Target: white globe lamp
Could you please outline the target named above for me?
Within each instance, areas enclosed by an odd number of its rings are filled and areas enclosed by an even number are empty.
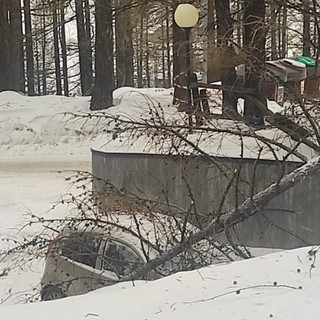
[[[180,27],[185,29],[192,28],[197,24],[199,18],[199,14],[197,9],[193,5],[188,3],[183,3],[185,4],[179,4],[176,9],[174,13],[174,19],[177,25]]]

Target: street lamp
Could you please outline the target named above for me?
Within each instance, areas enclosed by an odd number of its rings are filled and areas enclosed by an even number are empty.
[[[182,28],[185,32],[186,41],[185,44],[186,55],[187,81],[188,98],[189,120],[189,124],[192,125],[191,104],[191,92],[190,88],[192,75],[191,72],[191,49],[190,36],[191,30],[197,23],[199,18],[199,14],[197,9],[193,5],[189,3],[184,3],[178,5],[174,13],[174,19],[177,25]]]

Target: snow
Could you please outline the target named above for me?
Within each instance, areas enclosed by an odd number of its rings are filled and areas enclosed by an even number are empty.
[[[309,255],[307,247],[257,258],[250,260],[215,266],[211,266],[196,271],[181,273],[159,280],[147,283],[139,282],[135,285],[128,283],[116,285],[108,288],[104,288],[82,296],[68,298],[51,302],[39,303],[1,308],[0,313],[2,319],[17,319],[32,320],[45,319],[49,320],[64,319],[72,320],[87,319],[106,319],[111,318],[119,320],[136,319],[153,319],[180,320],[201,318],[206,319],[215,318],[223,320],[232,319],[244,319],[248,320],[265,319],[295,319],[316,318],[319,312],[317,308],[320,279],[319,267],[312,268],[314,258],[313,251]]]
[[[306,68],[305,64],[302,63],[298,61],[291,59],[285,58],[281,60],[283,61],[290,65],[294,67],[299,68],[305,69]]]
[[[74,320],[85,319],[176,319],[214,318],[221,319],[286,319],[317,318],[317,308],[320,277],[315,251],[310,248],[303,248],[255,258],[251,260],[204,268],[193,272],[179,273],[170,277],[152,282],[122,283],[81,296],[63,299],[59,301],[25,304],[21,302],[37,300],[39,283],[43,268],[44,257],[33,256],[33,252],[23,253],[12,256],[0,256],[0,318],[13,320],[62,319]],[[1,208],[0,223],[0,254],[16,245],[12,240],[21,242],[25,236],[39,232],[40,226],[23,227],[29,221],[31,213],[46,217],[58,217],[68,215],[68,207],[60,206],[58,210],[49,210],[71,186],[63,179],[77,170],[90,170],[90,148],[110,151],[133,152],[146,152],[146,139],[133,146],[115,141],[108,145],[108,136],[101,133],[101,129],[106,129],[107,125],[79,118],[71,118],[70,113],[88,113],[89,97],[68,98],[55,96],[37,97],[28,97],[12,92],[2,92],[0,96],[0,201]],[[107,111],[111,114],[134,119],[145,116],[151,105],[155,107],[160,103],[163,107],[167,118],[184,120],[184,116],[171,106],[172,92],[166,89],[143,89],[122,88],[115,92],[115,106]],[[203,146],[213,154],[239,156],[239,138],[224,136],[227,138]],[[254,156],[259,151],[257,139],[246,139],[246,156]],[[274,130],[266,129],[257,133],[272,137],[277,136],[287,143],[293,143]],[[230,126],[230,122],[211,121],[213,125]],[[269,102],[269,109],[279,110],[279,105]],[[314,155],[305,148],[305,155],[310,158]],[[263,156],[270,158],[267,149]]]
[[[70,162],[80,157],[85,161],[89,161],[90,157],[88,147],[109,152],[153,153],[168,152],[171,140],[167,144],[163,144],[161,150],[154,144],[150,144],[147,136],[143,135],[133,143],[126,134],[122,134],[120,143],[118,138],[114,140],[102,132],[109,130],[111,125],[94,118],[90,119],[79,117],[74,119],[73,114],[82,115],[88,112],[89,97],[76,97],[70,98],[54,96],[46,97],[25,97],[17,93],[9,92],[0,93],[0,134],[2,138],[0,143],[1,161],[14,157],[17,161],[23,153],[23,161],[27,160],[33,161],[35,154],[38,160],[47,157],[47,147],[50,146],[50,158],[55,161],[68,156]],[[213,130],[221,130],[225,133],[211,133],[206,140],[204,136],[199,144],[197,134],[189,134],[187,138],[204,151],[216,156],[240,157],[241,152],[247,158],[275,159],[275,154],[279,160],[287,156],[288,152],[279,146],[270,151],[269,145],[260,141],[259,137],[277,141],[288,147],[292,147],[298,144],[278,129],[271,128],[255,131],[242,123],[229,120],[210,119],[205,124]],[[107,111],[99,114],[113,118],[118,117],[123,120],[150,121],[150,112],[156,113],[161,105],[165,121],[175,121],[182,124],[187,121],[186,115],[176,111],[176,107],[172,105],[172,89],[137,89],[125,87],[114,91],[114,106]],[[308,159],[315,156],[314,151],[305,145],[301,145],[296,149]],[[213,90],[212,95],[212,112],[221,113],[215,102],[220,99]],[[280,112],[284,109],[274,102],[269,102],[268,107],[272,112]],[[238,111],[243,112],[243,100],[239,99]],[[289,160],[295,161],[299,160],[295,155],[289,155]],[[250,132],[254,132],[254,137],[244,136]],[[191,148],[186,147],[185,151],[189,152]]]

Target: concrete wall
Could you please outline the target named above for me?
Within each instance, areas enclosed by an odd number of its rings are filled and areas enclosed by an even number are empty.
[[[98,196],[103,202],[106,207],[113,209],[126,209],[130,206],[137,210],[143,210],[150,207],[154,211],[160,211],[190,214],[194,222],[202,222],[220,212],[226,212],[242,202],[253,193],[260,191],[280,178],[284,172],[292,171],[299,164],[293,163],[286,163],[264,160],[222,158],[212,159],[201,157],[192,157],[140,154],[106,153],[92,151],[92,165],[93,175],[98,178],[93,184]],[[241,241],[249,246],[256,246],[286,248],[291,248],[303,245],[320,243],[320,173],[307,179],[289,191],[277,197],[271,202],[266,210],[238,226],[233,235],[237,242]],[[103,181],[108,181],[119,189],[118,193],[110,190]],[[167,206],[168,202],[175,206]],[[127,196],[123,197],[123,191]]]

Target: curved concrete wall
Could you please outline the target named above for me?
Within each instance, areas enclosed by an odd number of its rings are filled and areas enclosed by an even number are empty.
[[[92,151],[92,172],[95,177],[94,188],[98,199],[102,200],[105,207],[109,209],[130,209],[148,211],[148,210],[170,212],[177,214],[188,214],[194,222],[201,223],[220,212],[226,212],[240,204],[253,193],[260,191],[280,178],[284,172],[292,171],[299,164],[291,162],[284,163],[265,160],[222,158],[211,159],[199,156],[180,156],[120,153],[105,153],[97,151]],[[234,238],[236,242],[242,242],[249,246],[255,246],[285,248],[293,248],[303,245],[320,243],[320,173],[307,179],[287,192],[275,198],[264,211],[241,224],[234,231]],[[118,188],[116,192],[111,187],[107,187],[105,181]]]

